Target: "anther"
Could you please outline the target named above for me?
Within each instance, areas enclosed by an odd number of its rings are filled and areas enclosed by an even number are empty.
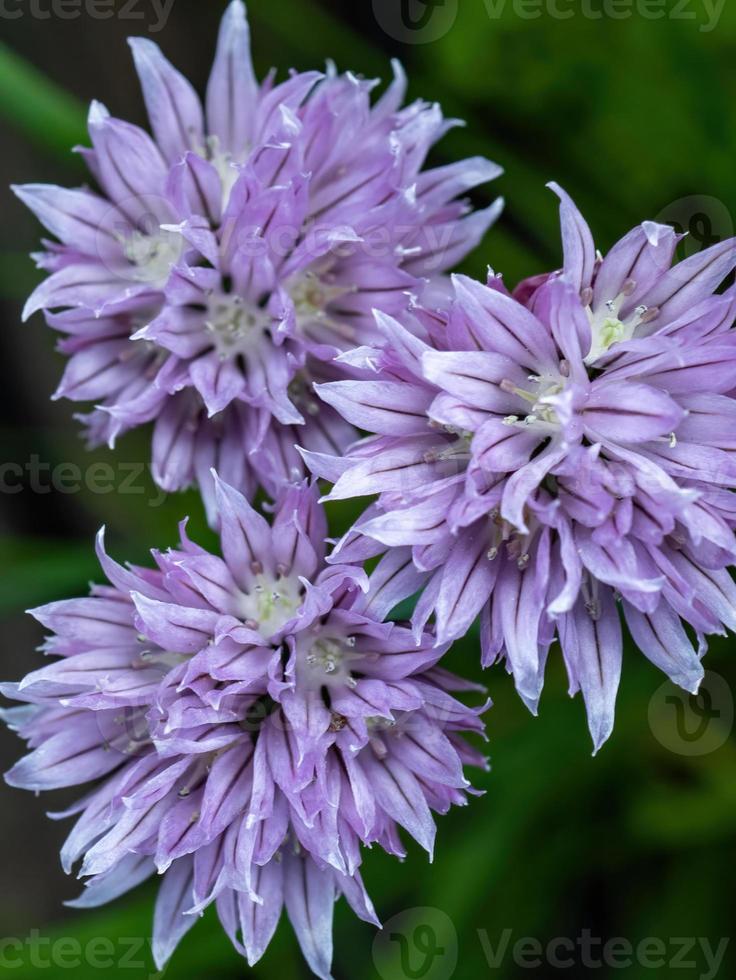
[[[641,317],[641,323],[644,324],[648,323],[652,321],[658,317],[660,313],[660,307],[652,307],[645,310]]]

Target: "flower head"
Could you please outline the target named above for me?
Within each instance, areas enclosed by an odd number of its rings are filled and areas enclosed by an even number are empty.
[[[480,710],[467,708],[451,693],[472,687],[435,666],[443,651],[427,633],[416,643],[412,630],[384,619],[417,574],[407,560],[387,555],[368,578],[359,567],[324,563],[325,518],[313,490],[297,485],[282,498],[271,525],[235,490],[215,478],[223,557],[208,553],[183,535],[179,549],[154,554],[156,568],[122,567],[106,555],[100,534],[97,554],[111,585],[94,588],[90,597],[51,603],[32,612],[52,633],[45,648],[60,659],[1,691],[28,704],[1,713],[33,749],[5,777],[11,785],[39,791],[97,781],[93,790],[68,812],[79,816],[61,852],[67,873],[79,859],[87,886],[75,905],[87,908],[111,900],[157,872],[163,876],[155,913],[153,952],[160,969],[202,910],[213,902],[233,943],[253,964],[265,952],[284,905],[310,967],[320,977],[330,976],[332,905],[341,894],[363,920],[378,922],[360,877],[361,845],[375,843],[401,858],[401,827],[431,853],[435,830],[432,814],[466,801],[465,763],[484,765],[484,758],[461,738],[465,730],[481,734]]]
[[[377,316],[387,338],[386,347],[363,358],[375,367],[374,380],[341,381],[319,387],[319,394],[354,424],[374,434],[340,461],[306,453],[312,469],[335,482],[332,498],[378,492],[380,498],[338,550],[342,560],[374,554],[388,546],[410,550],[427,586],[414,615],[418,629],[434,614],[440,644],[462,635],[480,612],[484,664],[504,657],[525,702],[536,712],[549,648],[559,638],[573,693],[582,689],[596,749],[612,730],[622,651],[619,605],[638,648],[675,682],[694,693],[700,684],[706,635],[736,628],[736,589],[728,571],[736,554],[734,423],[736,419],[736,291],[715,292],[736,266],[736,243],[727,240],[672,266],[678,238],[671,228],[645,221],[602,257],[595,252],[589,228],[567,195],[559,189],[565,259],[564,270],[523,283],[512,297],[494,274],[485,286],[460,275],[454,279],[455,300],[446,318],[417,308],[409,330],[390,317]]]
[[[272,492],[303,473],[295,442],[317,451],[340,452],[354,436],[353,430],[311,396],[312,381],[332,378],[328,363],[337,352],[361,345],[373,338],[372,306],[396,313],[406,305],[405,293],[440,275],[479,241],[499,210],[498,204],[474,213],[459,195],[499,174],[499,168],[481,158],[422,171],[429,148],[452,126],[435,106],[419,101],[401,109],[406,83],[398,63],[390,87],[372,104],[374,82],[336,71],[295,73],[278,85],[272,75],[258,84],[251,63],[248,25],[242,0],[233,0],[224,17],[204,108],[191,86],[149,39],[130,40],[154,136],[114,117],[96,101],[88,114],[92,149],[82,151],[102,193],[31,184],[14,190],[57,238],[37,260],[50,274],[29,299],[24,316],[43,309],[51,326],[65,334],[60,348],[71,358],[56,396],[97,403],[85,420],[92,442],[113,441],[121,433],[154,419],[153,476],[166,491],[200,480],[213,511],[212,465],[247,492],[258,482]]]

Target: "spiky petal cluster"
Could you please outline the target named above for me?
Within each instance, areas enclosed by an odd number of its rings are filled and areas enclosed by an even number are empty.
[[[324,564],[325,518],[312,489],[296,486],[285,495],[270,526],[234,489],[216,480],[223,558],[215,557],[183,536],[180,549],[154,554],[156,568],[122,568],[106,555],[101,535],[97,554],[111,585],[93,588],[91,597],[55,602],[33,613],[52,633],[46,649],[61,658],[2,691],[29,704],[2,712],[34,750],[7,774],[9,784],[37,791],[99,781],[69,813],[80,815],[61,852],[66,871],[83,857],[80,874],[89,880],[77,906],[92,907],[118,896],[158,871],[163,877],[155,914],[153,954],[160,969],[202,910],[213,902],[233,943],[253,964],[265,952],[284,905],[311,969],[320,977],[330,977],[333,904],[342,893],[361,919],[378,921],[360,878],[361,845],[376,843],[399,858],[405,854],[398,832],[402,827],[431,853],[434,837],[432,811],[443,812],[467,799],[463,763],[484,764],[484,758],[462,740],[461,731],[483,732],[479,715],[450,694],[471,687],[434,666],[443,651],[428,633],[417,644],[411,630],[383,619],[417,573],[393,554],[382,561],[369,579],[360,568]]]
[[[37,260],[50,274],[29,299],[24,316],[43,309],[51,326],[66,335],[60,347],[71,359],[56,395],[98,404],[86,420],[92,442],[113,441],[118,434],[154,419],[153,475],[163,488],[172,491],[199,479],[211,504],[210,466],[248,492],[258,482],[273,492],[302,472],[294,442],[319,451],[340,452],[354,433],[336,414],[318,407],[311,395],[312,378],[325,379],[322,364],[338,351],[364,344],[373,334],[371,308],[394,312],[406,305],[405,294],[454,265],[481,238],[500,208],[471,213],[459,194],[498,175],[499,168],[481,158],[422,172],[428,150],[451,126],[436,105],[418,102],[401,109],[406,80],[397,64],[393,83],[372,106],[373,82],[336,71],[296,73],[277,86],[272,75],[259,85],[251,64],[248,26],[242,0],[234,0],[224,17],[204,109],[192,87],[148,39],[130,41],[154,136],[111,116],[98,102],[91,105],[89,128],[93,149],[82,151],[102,194],[44,185],[19,186],[15,191],[57,238]]]
[[[735,558],[736,416],[736,291],[716,292],[736,265],[736,243],[727,240],[672,266],[678,239],[671,228],[645,221],[600,258],[588,227],[569,197],[559,189],[565,262],[563,271],[527,282],[511,297],[495,275],[485,285],[456,276],[454,303],[446,319],[418,309],[409,330],[388,316],[377,317],[387,337],[387,349],[361,355],[378,372],[373,379],[323,385],[318,393],[354,424],[374,434],[343,460],[308,455],[313,470],[335,482],[332,498],[378,493],[380,499],[363,520],[343,544],[342,557],[361,558],[387,547],[411,548],[415,566],[425,574],[426,589],[414,616],[419,629],[434,612],[439,643],[461,636],[480,612],[483,663],[504,657],[525,702],[536,711],[550,645],[559,638],[573,693],[582,690],[596,749],[611,733],[621,666],[622,638],[618,604],[638,648],[676,683],[695,692],[702,677],[706,635],[736,628],[736,590],[728,570]],[[686,626],[698,636],[694,647]]]

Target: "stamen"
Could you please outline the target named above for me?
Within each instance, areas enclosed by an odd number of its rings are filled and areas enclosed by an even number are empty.
[[[500,384],[500,388],[506,393],[513,394],[533,404],[537,401],[537,395],[520,388],[514,384],[510,379],[503,379]]]
[[[652,321],[658,317],[660,313],[660,307],[652,307],[645,310],[641,317],[641,323],[644,324],[648,323]]]

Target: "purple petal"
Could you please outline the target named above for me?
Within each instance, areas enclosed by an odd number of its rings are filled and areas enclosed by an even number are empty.
[[[594,606],[579,599],[572,611],[563,616],[560,622],[560,640],[571,683],[571,694],[580,689],[584,697],[595,754],[613,731],[616,696],[620,679],[622,659],[622,634],[618,611],[610,588],[600,588]]]
[[[332,406],[347,420],[358,427],[375,433],[398,436],[426,433],[428,423],[427,412],[433,396],[430,390],[419,386],[387,381],[339,381],[315,385],[315,390],[322,399]]]
[[[649,385],[630,382],[607,382],[603,380],[593,385],[586,404],[583,419],[586,428],[592,431],[593,442],[596,434],[607,440],[623,443],[645,442],[666,436],[675,431],[685,415],[684,410],[665,392]]]
[[[332,927],[335,896],[335,885],[332,871],[319,868],[311,858],[296,855],[290,849],[283,855],[284,877],[283,886],[286,909],[303,954],[312,972],[322,980],[331,980],[331,965],[333,948],[332,937]]]
[[[148,39],[138,37],[129,39],[149,118],[158,145],[169,163],[175,162],[190,149],[199,150],[204,147],[204,132],[202,108],[198,96],[189,82],[163,55],[157,45]]]
[[[167,650],[183,653],[196,653],[209,643],[215,632],[217,622],[220,616],[219,612],[203,609],[191,608],[147,598],[139,593],[135,592],[131,594],[137,610],[136,625],[139,630]]]
[[[698,653],[693,647],[684,629],[680,618],[665,602],[661,601],[654,612],[648,614],[639,611],[628,603],[624,605],[625,618],[635,642],[649,660],[662,670],[672,682],[695,695],[705,674]]]
[[[105,254],[118,257],[121,253],[120,244],[113,234],[114,229],[126,224],[125,219],[108,201],[86,190],[72,190],[52,185],[31,184],[11,187],[19,198],[60,241],[89,256],[97,258]]]
[[[261,902],[256,902],[246,893],[238,894],[239,917],[247,959],[250,966],[255,965],[261,958],[272,938],[278,924],[284,899],[285,862],[274,858],[263,866],[254,868],[252,885]]]
[[[578,292],[591,285],[596,258],[593,238],[589,227],[571,198],[556,182],[547,185],[560,199],[560,213],[565,273]]]
[[[228,7],[221,23],[215,60],[207,89],[206,104],[208,132],[218,138],[220,150],[233,154],[236,159],[244,151],[249,140],[252,136],[258,93],[258,88],[251,61],[250,36],[245,6],[240,0],[234,0]]]
[[[441,643],[463,636],[489,599],[498,575],[499,565],[488,558],[489,540],[483,535],[483,525],[475,525],[462,533],[458,538],[444,567],[435,606],[437,625],[437,640]]]
[[[214,473],[218,511],[220,519],[220,537],[223,555],[236,581],[246,592],[252,587],[260,570],[274,571],[271,560],[272,548],[272,533],[267,521],[255,511],[239,492],[225,483]]]
[[[165,874],[156,900],[152,946],[153,957],[158,970],[163,970],[181,939],[197,921],[197,916],[183,914],[192,906],[193,868],[193,860],[190,855],[177,860]]]

